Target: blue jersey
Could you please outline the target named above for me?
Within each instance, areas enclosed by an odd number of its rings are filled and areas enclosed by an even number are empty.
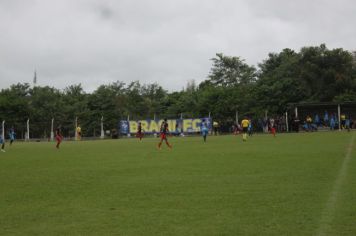
[[[345,126],[349,127],[350,125],[350,120],[348,119],[346,119],[345,124]]]
[[[324,119],[324,121],[328,121],[329,120],[329,116],[327,112],[325,112]]]
[[[252,123],[250,122],[248,126],[248,131],[251,131],[252,129]]]
[[[15,140],[15,132],[14,131],[10,131],[9,136],[10,140]]]
[[[207,135],[208,133],[208,129],[206,123],[203,122],[201,125],[201,131],[203,135]]]
[[[331,127],[335,126],[335,121],[333,117],[330,119],[330,126],[333,126]]]

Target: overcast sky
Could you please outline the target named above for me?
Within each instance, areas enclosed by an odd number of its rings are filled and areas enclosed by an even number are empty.
[[[71,84],[81,83],[86,91],[93,91],[99,84],[107,84],[117,80],[127,82],[138,80],[142,83],[150,83],[157,82],[169,91],[182,89],[188,81],[194,79],[198,83],[206,78],[211,67],[210,59],[218,52],[243,58],[247,63],[256,65],[267,57],[269,52],[278,52],[286,47],[298,50],[304,46],[315,46],[325,42],[328,48],[341,47],[350,51],[356,49],[356,0],[193,0],[13,0],[0,0],[0,88],[5,88],[12,84],[20,82],[32,83],[34,70],[37,70],[38,84],[63,88]]]

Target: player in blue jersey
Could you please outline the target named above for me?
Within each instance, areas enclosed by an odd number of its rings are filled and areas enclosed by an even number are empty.
[[[2,130],[0,130],[0,138],[1,152],[5,152],[5,141],[2,135],[1,136]]]
[[[12,127],[9,132],[10,143],[10,147],[11,146],[15,139],[16,135],[16,134],[13,127]]]
[[[208,126],[205,120],[206,119],[203,119],[201,125],[201,133],[203,137],[205,143],[206,141],[206,140],[208,133],[209,129],[208,131]]]

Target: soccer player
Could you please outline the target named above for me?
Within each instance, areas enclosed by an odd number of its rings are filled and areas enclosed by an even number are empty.
[[[164,120],[161,125],[160,130],[160,137],[161,139],[158,145],[158,149],[161,149],[161,147],[163,140],[164,140],[167,146],[171,149],[172,149],[172,145],[170,144],[169,143],[167,139],[167,133],[169,132],[168,127],[167,119],[164,119]]]
[[[63,136],[62,136],[60,127],[59,126],[56,130],[56,135],[55,137],[57,142],[56,147],[58,150],[61,142],[62,142]]]
[[[10,143],[10,147],[11,146],[15,139],[16,134],[13,127],[12,127],[9,132]]]
[[[206,140],[208,133],[209,130],[208,129],[207,123],[206,123],[205,119],[203,119],[201,125],[201,131],[203,138],[204,142],[206,142]]]
[[[82,135],[81,128],[78,124],[78,127],[76,128],[77,136],[77,140],[81,140]]]
[[[1,134],[0,136],[0,142],[1,148],[1,152],[5,152],[5,141],[2,136]]]
[[[138,122],[138,130],[136,135],[137,139],[138,137],[140,141],[142,141],[143,135],[142,125],[141,122]]]
[[[247,135],[249,123],[250,123],[248,119],[246,117],[241,121],[241,125],[243,133],[243,141],[247,141]]]

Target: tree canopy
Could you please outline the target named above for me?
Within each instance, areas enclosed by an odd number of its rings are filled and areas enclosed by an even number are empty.
[[[5,120],[10,125],[19,126],[29,119],[34,122],[42,123],[47,127],[52,118],[56,118],[56,124],[68,127],[73,127],[75,117],[78,117],[80,123],[88,135],[96,135],[99,131],[99,121],[103,115],[105,122],[105,129],[116,128],[119,120],[124,119],[129,115],[131,119],[152,119],[154,116],[176,118],[182,113],[187,117],[207,116],[210,112],[213,117],[222,121],[234,119],[236,109],[241,115],[261,116],[266,109],[271,114],[280,114],[285,111],[288,103],[305,102],[311,102],[356,101],[356,54],[339,48],[335,49],[329,49],[324,44],[314,47],[304,47],[298,52],[287,48],[278,53],[271,53],[256,67],[248,64],[238,56],[227,56],[218,52],[212,60],[212,67],[205,80],[196,86],[195,81],[190,81],[185,88],[180,91],[168,92],[158,84],[142,84],[138,81],[134,81],[128,84],[118,81],[114,83],[101,85],[91,93],[85,92],[81,84],[71,85],[62,90],[47,86],[43,87],[38,86],[32,87],[28,84],[15,84],[6,89],[2,89],[0,93],[0,119]]]

